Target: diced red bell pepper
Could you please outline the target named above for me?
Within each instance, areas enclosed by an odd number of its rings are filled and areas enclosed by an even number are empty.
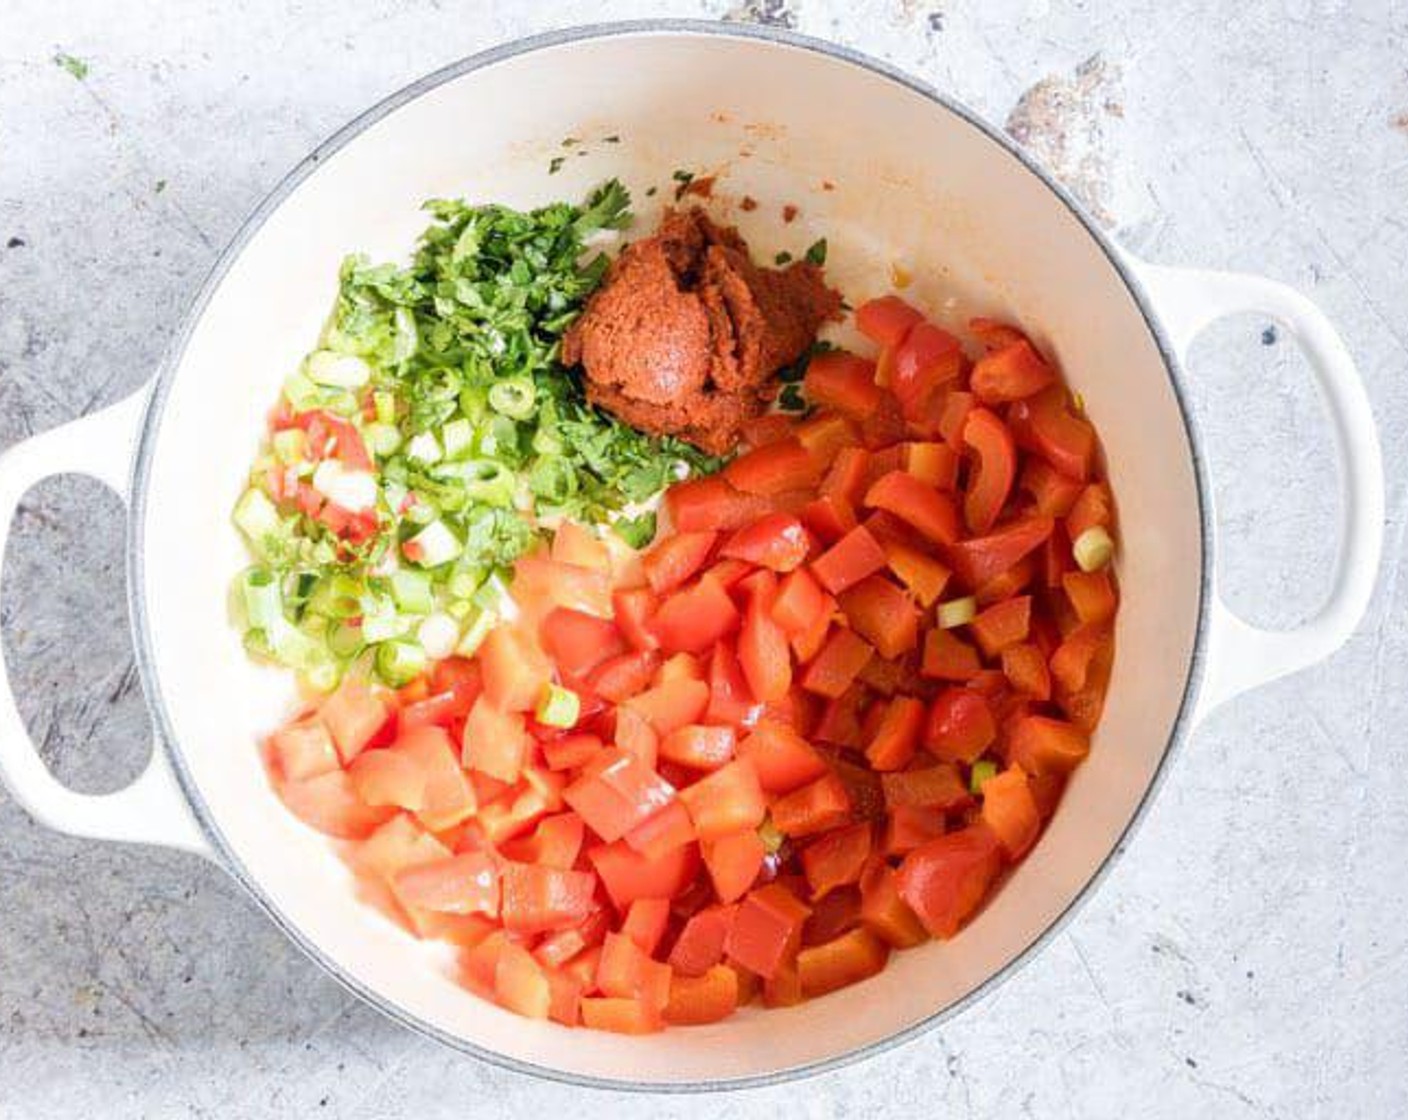
[[[543,649],[562,672],[573,677],[582,677],[603,660],[626,652],[628,645],[614,622],[578,611],[559,607],[549,612],[541,623],[540,630]]]
[[[998,602],[982,611],[969,623],[969,629],[986,658],[994,658],[1010,646],[1026,640],[1029,634],[1032,601],[1030,596],[1019,596]]]
[[[905,471],[895,470],[884,476],[871,486],[864,499],[867,506],[892,513],[911,526],[929,540],[942,545],[952,545],[959,539],[960,527],[957,509],[950,496],[927,485]]]
[[[894,351],[890,372],[890,389],[901,405],[906,418],[913,419],[923,415],[925,404],[942,384],[956,381],[961,377],[965,363],[960,342],[953,334],[927,322],[922,322],[915,325]]]
[[[1007,569],[977,587],[974,594],[979,606],[986,607],[1002,602],[1018,595],[1031,584],[1036,575],[1037,561],[1041,552],[1029,554]]]
[[[901,856],[929,841],[947,832],[945,812],[936,808],[915,805],[899,804],[890,808],[886,821],[882,849],[886,856]]]
[[[810,888],[813,901],[818,901],[836,888],[858,882],[871,851],[872,831],[869,823],[858,823],[826,833],[803,849],[800,859]]]
[[[910,853],[904,858],[897,876],[897,888],[902,899],[909,905],[932,936],[940,938],[952,937],[983,901],[1001,865],[1001,847],[992,832],[983,825],[973,825],[936,839]]]
[[[616,590],[612,596],[614,620],[622,635],[634,650],[648,650],[657,648],[659,643],[650,628],[650,621],[658,605],[658,599],[648,587]]]
[[[926,632],[920,672],[922,676],[932,679],[956,681],[966,681],[972,679],[982,668],[977,650],[947,629],[937,628]]]
[[[951,572],[942,562],[919,549],[898,541],[884,540],[882,544],[889,568],[909,590],[923,607],[933,606],[949,582]]]
[[[672,977],[669,998],[663,1012],[664,1021],[674,1025],[701,1025],[724,1020],[738,1008],[740,991],[737,971],[725,965],[717,964],[698,977],[677,974]]]
[[[609,572],[611,566],[611,555],[606,543],[591,530],[577,522],[568,520],[562,522],[556,529],[550,551],[551,560]]]
[[[359,755],[346,770],[357,796],[369,806],[391,806],[415,813],[424,807],[427,773],[417,761],[403,753],[391,750],[372,750]]]
[[[477,806],[474,793],[460,764],[454,742],[444,729],[432,726],[415,728],[402,734],[392,748],[420,768],[424,777],[422,804],[416,812],[421,822],[431,831],[441,831],[457,825],[475,812]]]
[[[890,947],[868,930],[862,928],[851,931],[823,944],[802,949],[797,956],[797,967],[802,993],[805,998],[815,998],[878,974],[886,965]]]
[[[974,317],[969,320],[969,328],[988,351],[996,351],[1025,339],[1026,335],[1019,329],[1013,325],[985,317]]]
[[[704,717],[709,723],[736,726],[752,721],[761,705],[752,695],[732,645],[726,641],[721,641],[713,648],[709,668],[709,701]]]
[[[652,860],[661,858],[668,853],[691,843],[697,839],[695,828],[683,803],[677,799],[672,801],[661,810],[638,824],[625,835],[624,840],[631,849]]]
[[[591,910],[596,878],[589,872],[563,869],[504,860],[500,865],[501,913],[505,929],[522,934],[565,928],[581,922]]]
[[[865,527],[858,526],[810,564],[812,573],[827,591],[836,594],[884,568],[887,562],[886,554],[877,541]]]
[[[1035,395],[1015,402],[1010,407],[1008,420],[1018,445],[1039,454],[1063,473],[1080,480],[1086,480],[1093,469],[1097,446],[1097,439],[1093,428],[1087,420],[1071,413],[1068,403],[1068,391],[1064,385],[1053,384]]]
[[[724,468],[722,475],[728,483],[743,493],[771,496],[814,487],[819,477],[819,468],[803,445],[793,436],[744,453],[733,460]]]
[[[382,696],[368,688],[366,684],[349,675],[344,677],[340,685],[320,706],[318,714],[330,734],[344,765],[349,763],[376,738],[390,718],[391,711]]]
[[[1069,722],[1039,715],[1030,715],[1018,720],[1009,731],[1009,759],[1029,774],[1035,776],[1070,773],[1089,753],[1089,737],[1087,733]]]
[[[760,720],[751,733],[738,744],[737,752],[740,759],[748,759],[755,770],[761,788],[769,794],[788,793],[822,776],[827,770],[825,762],[813,747],[794,728],[772,720]]]
[[[808,665],[802,676],[801,686],[808,691],[833,699],[842,695],[851,685],[874,653],[873,647],[854,632],[844,627],[835,627],[821,649]]]
[[[870,473],[871,453],[862,447],[847,447],[840,451],[824,477],[819,489],[820,497],[840,499],[852,509],[859,506],[864,496]]]
[[[834,544],[856,527],[857,521],[854,509],[845,499],[835,495],[824,495],[805,504],[799,511],[800,519],[807,529],[822,543],[828,545]]]
[[[666,899],[638,899],[629,905],[619,933],[634,942],[638,949],[647,956],[653,956],[665,934],[670,916],[670,901]]]
[[[743,829],[755,828],[762,820],[767,808],[757,772],[749,758],[738,758],[679,792],[680,797],[688,810],[701,840],[709,841]]]
[[[957,486],[960,459],[953,449],[943,442],[922,441],[905,443],[901,468],[925,484],[941,490],[954,490]]]
[[[856,444],[859,435],[851,421],[838,413],[821,411],[796,426],[795,435],[818,466],[823,469],[829,466],[843,450]]]
[[[576,780],[563,791],[563,798],[598,836],[609,842],[617,839],[665,807],[675,796],[675,788],[634,756],[621,750],[607,750],[589,762]]]
[[[877,574],[868,577],[838,595],[839,604],[854,630],[867,640],[884,659],[894,659],[914,649],[918,640],[918,611],[905,593],[883,575]]]
[[[667,735],[676,728],[699,722],[709,704],[710,692],[708,684],[701,680],[686,678],[670,680],[644,691],[624,701],[622,706],[629,708],[645,718],[660,735]]]
[[[873,857],[863,872],[860,883],[861,897],[861,919],[864,926],[892,947],[900,949],[915,947],[927,939],[927,933],[915,914],[899,895],[895,872],[879,857]]]
[[[1108,486],[1102,482],[1093,482],[1084,487],[1067,515],[1065,527],[1072,541],[1076,540],[1087,530],[1096,527],[1111,527],[1114,518],[1113,499]]]
[[[505,1008],[525,1017],[533,1019],[547,1019],[551,1005],[551,990],[546,973],[527,949],[511,941],[505,941],[499,950],[495,964],[494,992],[496,1001]]]
[[[774,826],[789,837],[798,838],[830,830],[848,822],[852,815],[851,799],[845,783],[831,770],[820,778],[781,797],[772,804],[770,812]]]
[[[736,531],[726,540],[721,550],[721,556],[742,560],[778,572],[790,572],[804,562],[811,546],[808,532],[797,517],[783,513],[771,513]]]
[[[1023,338],[1003,347],[989,352],[975,363],[971,377],[971,387],[975,395],[986,403],[1010,402],[1032,396],[1051,385],[1056,379],[1056,373],[1027,340]]]
[[[899,770],[907,766],[917,750],[924,726],[926,711],[922,701],[911,696],[897,696],[886,705],[878,727],[866,750],[866,755],[872,767],[878,771]]]
[[[899,345],[912,328],[924,318],[922,313],[896,295],[889,294],[863,302],[855,311],[855,324],[858,330],[877,345],[884,347],[894,347]]]
[[[681,531],[663,538],[642,556],[642,566],[652,590],[658,595],[662,595],[680,586],[704,566],[712,552],[718,537],[714,532],[685,532]]]
[[[519,837],[504,844],[501,851],[506,858],[569,870],[575,866],[585,838],[585,824],[575,812],[564,812],[539,818],[531,835]],[[528,790],[514,801],[523,800]]]
[[[737,657],[752,695],[765,704],[779,701],[788,694],[792,683],[792,662],[787,636],[773,619],[771,610],[774,594],[756,597],[747,610],[737,644]]]
[[[1044,543],[1051,533],[1054,526],[1052,518],[1036,515],[1012,522],[986,536],[972,538],[958,542],[949,549],[949,558],[954,571],[968,587],[977,588],[1013,566]]]
[[[519,712],[502,711],[485,694],[477,700],[467,716],[463,735],[461,758],[464,766],[505,782],[516,782],[531,745],[524,718]]]
[[[761,447],[792,435],[796,424],[795,418],[784,413],[770,412],[745,420],[740,428],[742,444],[749,448]]]
[[[479,660],[482,667],[485,699],[501,712],[517,712],[530,710],[537,704],[545,686],[552,681],[552,666],[536,643],[517,627],[501,625],[490,631],[480,648]]]
[[[397,898],[404,906],[433,911],[456,914],[481,913],[497,917],[500,907],[499,879],[497,861],[486,852],[469,852],[401,869],[392,877],[392,886]]]
[[[962,434],[968,414],[975,405],[975,398],[971,393],[954,389],[947,392],[943,397],[936,424],[937,432],[955,452],[962,452]]]
[[[1092,664],[1096,657],[1110,641],[1110,630],[1107,624],[1083,624],[1066,636],[1051,656],[1049,666],[1053,680],[1070,692],[1077,692],[1085,688]]]
[[[1014,688],[1035,700],[1044,701],[1051,697],[1051,681],[1046,658],[1039,647],[1033,643],[1025,642],[1010,646],[1002,651],[1002,670]]]
[[[799,946],[802,927],[811,910],[784,886],[774,883],[753,890],[739,906],[725,940],[725,953],[732,960],[760,977],[771,978],[784,963],[795,955]]]
[[[977,534],[987,533],[996,522],[1006,503],[1016,477],[1017,455],[1015,444],[1007,427],[997,415],[985,408],[975,408],[968,414],[963,431],[963,442],[977,456],[977,463],[971,472],[964,504],[965,520],[970,531]]]
[[[942,760],[966,763],[974,762],[996,738],[997,728],[991,709],[982,695],[974,689],[949,687],[940,692],[931,705],[924,738],[926,749]]]
[[[666,492],[664,504],[674,528],[678,532],[723,531],[741,527],[769,510],[769,504],[765,498],[739,492],[719,474],[677,483]]]
[[[588,678],[589,687],[603,699],[615,703],[619,703],[637,694],[648,686],[661,661],[659,653],[654,650],[642,650],[608,659],[595,668]]]
[[[580,1004],[580,1013],[583,1024],[586,1028],[630,1035],[642,1035],[656,1032],[662,1028],[663,1022],[658,1011],[638,999],[606,997],[584,997]]]
[[[771,607],[772,618],[790,636],[805,632],[815,626],[818,618],[829,614],[831,604],[826,594],[808,570],[801,568],[787,574],[780,582]]]
[[[758,878],[767,851],[754,826],[701,843],[701,854],[720,903],[731,903],[742,897]]]
[[[725,942],[737,910],[736,905],[717,905],[706,906],[687,920],[670,953],[669,963],[678,976],[700,976],[723,960]]]
[[[1117,600],[1113,582],[1107,569],[1095,572],[1071,571],[1062,576],[1062,586],[1079,620],[1085,624],[1100,624],[1109,622],[1116,612]]]
[[[972,803],[972,796],[957,767],[950,763],[940,763],[923,769],[884,773],[880,777],[885,803],[892,810],[905,806],[933,809],[948,812],[967,807]]]
[[[1019,487],[1031,495],[1036,504],[1038,514],[1058,518],[1065,517],[1071,510],[1083,490],[1081,482],[1062,473],[1041,458],[1029,457],[1023,467],[1019,480]]]
[[[688,724],[672,731],[661,740],[659,752],[661,757],[679,765],[706,771],[717,770],[733,758],[736,744],[735,733],[733,727]]]
[[[683,892],[693,881],[699,867],[698,845],[692,843],[655,855],[646,855],[631,848],[624,840],[587,850],[587,857],[596,870],[612,901],[618,910],[623,910],[638,898],[673,898]]]
[[[287,808],[304,823],[327,835],[344,839],[363,839],[398,811],[392,806],[375,806],[366,804],[360,799],[350,778],[345,771],[335,770],[299,781],[275,781],[275,789]]]
[[[265,756],[275,779],[297,781],[315,777],[341,768],[343,764],[328,728],[320,719],[314,717],[287,725],[272,733],[266,741]],[[371,752],[368,758],[386,752]],[[354,763],[364,756],[359,754]]]
[[[555,606],[567,607],[607,618],[611,613],[610,573],[600,569],[553,561],[542,551],[521,557],[514,565],[513,594],[526,619],[539,618]]]
[[[662,648],[669,652],[702,652],[736,628],[740,620],[739,613],[726,589],[706,575],[692,586],[676,593],[662,603],[650,625]]]
[[[819,407],[828,408],[853,419],[863,421],[880,407],[882,392],[876,384],[874,363],[850,353],[837,350],[814,355],[810,360],[803,382],[803,392],[810,401]]]
[[[1035,842],[1040,831],[1041,819],[1026,773],[1019,766],[1013,766],[984,782],[981,789],[982,803],[981,817],[1001,844],[1009,860],[1014,862],[1022,858]]]
[[[616,747],[635,757],[643,766],[654,769],[659,761],[660,736],[645,714],[636,708],[624,705],[616,709],[615,724],[612,737]]]

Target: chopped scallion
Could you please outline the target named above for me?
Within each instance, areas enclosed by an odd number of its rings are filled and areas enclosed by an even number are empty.
[[[937,623],[940,628],[951,629],[969,623],[977,616],[977,602],[975,597],[967,596],[939,604],[937,610]]]

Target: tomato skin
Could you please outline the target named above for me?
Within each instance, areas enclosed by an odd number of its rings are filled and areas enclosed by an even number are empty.
[[[839,350],[816,354],[811,358],[803,380],[803,392],[810,401],[820,407],[829,408],[846,417],[863,422],[880,407],[883,394],[875,382],[875,364],[865,359]]]
[[[651,588],[657,595],[662,595],[682,585],[706,563],[718,538],[715,532],[678,532],[659,541],[642,558],[642,565]]]
[[[732,461],[722,470],[723,478],[742,493],[771,496],[815,486],[820,471],[805,447],[793,436],[746,452]]]
[[[978,464],[969,485],[964,502],[965,520],[970,531],[977,534],[986,533],[992,528],[1007,501],[1016,476],[1017,456],[1015,444],[1007,427],[995,414],[984,408],[975,408],[968,415],[963,430],[963,441],[977,456]]]
[[[919,614],[914,605],[902,590],[882,575],[875,573],[839,594],[838,602],[854,630],[870,643],[882,658],[894,659],[915,648],[918,641]]]
[[[722,556],[741,560],[780,573],[791,572],[805,561],[811,546],[809,535],[799,518],[789,514],[772,513],[737,531],[725,542],[721,550]]]
[[[924,319],[923,314],[900,297],[892,293],[863,302],[855,311],[855,325],[860,332],[878,345],[884,347],[897,347],[913,327]]]
[[[982,902],[1001,865],[1001,847],[991,831],[982,826],[970,826],[934,840],[908,854],[901,864],[896,883],[900,896],[911,908],[932,936],[944,939],[952,937]]]
[[[931,704],[924,738],[926,749],[942,760],[967,763],[975,761],[996,738],[997,730],[994,718],[986,700],[975,689],[950,687],[941,692]]]
[[[952,545],[958,540],[960,529],[957,508],[950,496],[929,486],[902,470],[895,470],[875,482],[865,496],[865,505],[890,512],[911,526],[929,540],[939,545]]]
[[[836,544],[811,563],[811,572],[827,591],[836,594],[884,568],[887,563],[886,554],[874,537],[864,526],[858,526],[847,534]]]

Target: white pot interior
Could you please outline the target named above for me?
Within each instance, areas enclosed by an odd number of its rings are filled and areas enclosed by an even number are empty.
[[[464,72],[384,115],[307,175],[249,238],[202,313],[171,381],[152,447],[141,576],[155,676],[174,737],[205,812],[250,881],[314,948],[363,988],[449,1036],[519,1061],[576,1075],[641,1083],[681,1083],[766,1076],[877,1043],[951,1006],[1017,958],[1076,898],[1117,843],[1165,754],[1190,670],[1202,574],[1201,526],[1191,448],[1163,359],[1137,305],[1110,260],[1067,206],[1012,154],[967,120],[887,76],[803,47],[755,39],[677,31],[632,33],[556,44]],[[444,950],[421,944],[354,900],[349,876],[327,843],[288,815],[267,787],[255,740],[289,710],[292,683],[247,661],[226,615],[226,586],[245,558],[228,516],[281,380],[313,342],[332,302],[338,263],[349,250],[400,258],[426,221],[420,201],[451,194],[524,206],[582,194],[599,179],[616,174],[631,187],[644,224],[670,192],[675,168],[716,174],[723,201],[752,194],[760,208],[734,216],[761,257],[828,237],[831,275],[853,301],[889,288],[896,261],[916,277],[907,295],[943,319],[985,310],[1018,318],[1059,361],[1101,431],[1123,520],[1118,658],[1103,726],[1045,837],[989,907],[956,940],[897,955],[878,979],[793,1009],[746,1012],[718,1025],[632,1039],[526,1021],[477,999],[447,978]],[[559,146],[569,136],[586,140],[582,157]],[[801,209],[791,226],[778,217],[785,202]],[[567,154],[559,174],[545,174],[551,157]]]

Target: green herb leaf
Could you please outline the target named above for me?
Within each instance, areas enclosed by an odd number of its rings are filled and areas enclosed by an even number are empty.
[[[86,79],[90,71],[89,65],[86,61],[65,52],[58,52],[53,59],[54,64],[65,70],[72,76],[80,81]]]
[[[823,236],[806,249],[805,260],[817,266],[821,266],[825,264],[827,257],[827,240]]]
[[[638,549],[645,547],[653,540],[657,529],[657,517],[653,511],[647,511],[635,517],[621,517],[612,522],[611,526],[618,536],[633,548]]]

